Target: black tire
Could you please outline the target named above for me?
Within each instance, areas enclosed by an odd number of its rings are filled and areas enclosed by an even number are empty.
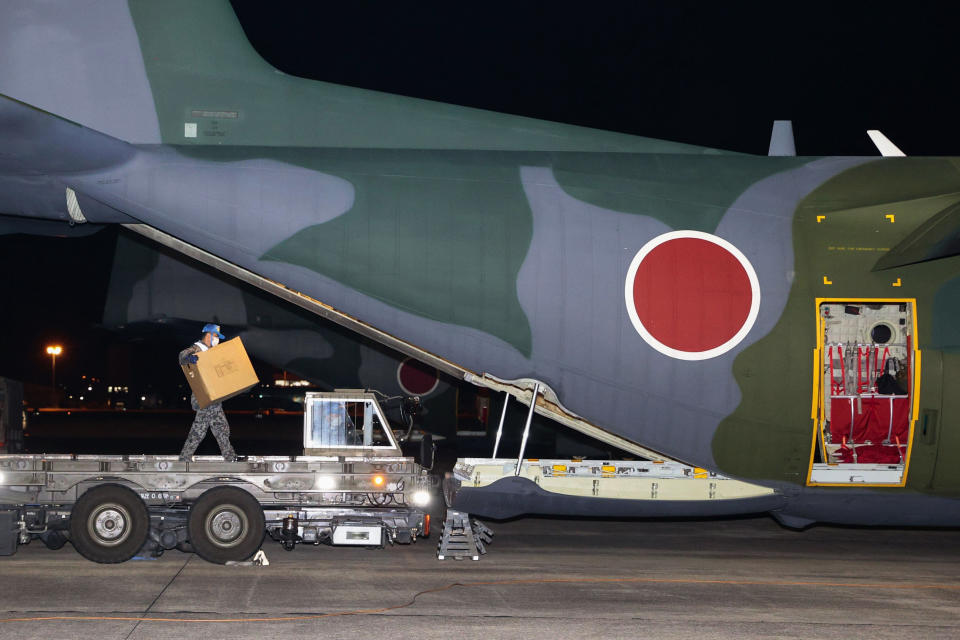
[[[63,532],[55,530],[49,530],[41,534],[40,533],[40,538],[47,548],[53,550],[57,550],[63,547],[68,540]]]
[[[212,563],[223,564],[229,561],[242,561],[251,557],[260,548],[266,532],[264,515],[261,506],[250,493],[235,487],[219,487],[208,490],[191,507],[188,528],[191,545],[198,556]]]
[[[110,564],[123,562],[134,556],[145,544],[149,530],[149,513],[142,499],[129,488],[114,484],[107,484],[90,489],[79,498],[71,511],[70,524],[70,540],[78,552],[91,561]]]

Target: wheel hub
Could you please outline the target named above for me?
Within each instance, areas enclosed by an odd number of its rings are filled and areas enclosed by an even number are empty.
[[[207,529],[210,535],[210,540],[221,547],[232,547],[240,542],[248,525],[245,514],[237,507],[224,507],[211,513],[207,520]]]
[[[125,508],[117,504],[105,504],[93,512],[88,520],[88,530],[92,537],[100,544],[107,546],[114,546],[124,541],[129,534],[130,515]]]

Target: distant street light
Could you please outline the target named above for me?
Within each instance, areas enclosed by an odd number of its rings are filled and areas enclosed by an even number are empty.
[[[55,390],[55,369],[56,357],[61,354],[63,349],[60,345],[55,345],[51,346],[46,346],[46,353],[50,355],[52,359],[52,386]]]

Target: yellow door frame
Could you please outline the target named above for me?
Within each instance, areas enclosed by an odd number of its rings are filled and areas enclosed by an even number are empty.
[[[816,326],[816,347],[813,353],[813,388],[811,418],[813,422],[813,430],[806,486],[838,487],[863,486],[888,487],[902,487],[906,485],[912,451],[915,426],[918,418],[921,375],[921,352],[919,348],[916,298],[831,298],[815,298]],[[822,401],[823,357],[823,322],[821,312],[821,305],[827,303],[909,304],[911,309],[912,327],[912,339],[911,353],[913,365],[910,369],[910,381],[912,402],[907,447],[903,472],[899,483],[822,483],[812,481],[815,452],[819,437],[822,452],[825,448],[821,427],[824,416],[824,405]]]

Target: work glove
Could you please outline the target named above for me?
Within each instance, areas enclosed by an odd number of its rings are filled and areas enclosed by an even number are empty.
[[[188,354],[185,359],[187,363],[192,364],[197,364],[198,362],[198,356],[194,354]]]

